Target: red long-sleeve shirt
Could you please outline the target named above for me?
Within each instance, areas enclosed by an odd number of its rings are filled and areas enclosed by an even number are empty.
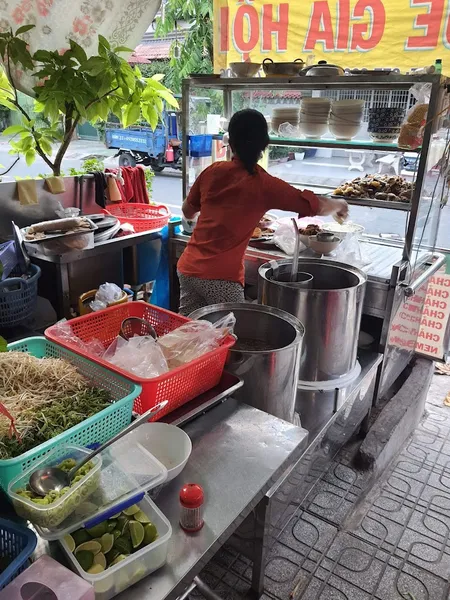
[[[234,281],[244,284],[244,255],[249,241],[255,228],[266,212],[272,209],[279,209],[297,213],[301,216],[315,216],[319,211],[319,202],[317,196],[309,190],[301,191],[268,173],[262,168],[257,166],[253,175],[249,174],[242,163],[235,158],[230,162],[218,162],[205,169],[196,180],[187,199],[188,205],[195,211],[200,212],[197,225],[185,251],[178,262],[178,269],[182,274],[203,279]]]

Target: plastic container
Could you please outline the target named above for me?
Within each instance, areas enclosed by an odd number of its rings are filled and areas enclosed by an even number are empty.
[[[10,482],[52,449],[69,444],[75,444],[81,446],[107,441],[131,422],[133,403],[141,391],[141,387],[120,375],[77,354],[61,347],[42,337],[32,337],[15,342],[8,345],[8,350],[27,352],[39,358],[47,357],[62,358],[68,361],[77,367],[78,371],[88,379],[94,382],[96,387],[109,391],[114,402],[108,407],[86,420],[62,433],[54,438],[17,457],[5,460],[0,460],[0,485],[6,492]]]
[[[139,504],[140,508],[157,528],[159,537],[152,543],[138,551],[116,565],[110,567],[100,574],[94,575],[89,574],[82,569],[75,557],[70,551],[64,539],[59,540],[71,568],[74,571],[94,587],[96,600],[108,600],[163,566],[167,559],[168,546],[172,531],[171,525],[165,516],[149,498],[145,497]]]
[[[197,158],[203,157],[207,157],[212,156],[212,135],[188,135],[189,147],[189,156]]]
[[[95,600],[95,595],[93,587],[87,582],[53,559],[49,555],[42,556],[28,568],[7,587],[0,595],[0,600],[24,600],[24,598],[37,600],[41,599],[66,600]]]
[[[229,350],[235,342],[233,336],[228,336],[219,348],[205,354],[193,361],[170,371],[158,377],[150,379],[140,378],[107,362],[100,358],[92,356],[91,360],[110,369],[142,386],[142,393],[135,401],[134,410],[141,414],[162,400],[168,400],[168,404],[164,410],[160,411],[154,420],[157,420],[217,385],[222,375]],[[144,302],[130,302],[73,319],[70,322],[74,335],[86,342],[95,338],[101,341],[106,348],[116,339],[119,334],[122,321],[130,316],[146,319],[155,329],[159,337],[190,321],[184,317]],[[54,342],[82,355],[83,351],[76,344],[59,337],[57,325],[46,329],[45,336]]]
[[[168,208],[164,205],[149,205],[137,203],[120,203],[108,206],[108,209],[103,210],[104,213],[114,216],[119,220],[121,224],[128,223],[132,225],[136,233],[146,231],[159,230],[166,226],[170,218],[171,214]]]
[[[30,267],[28,280],[21,277],[21,273],[17,267],[11,271],[9,278],[0,282],[0,328],[10,328],[19,325],[34,315],[36,305],[38,286],[38,280],[41,274],[40,268],[36,265],[32,264]]]
[[[37,536],[29,529],[5,519],[0,518],[0,559],[6,557],[13,560],[0,574],[0,589],[2,589],[7,585],[28,566],[29,559],[34,551],[37,544]]]
[[[36,525],[53,529],[59,525],[83,502],[96,490],[100,482],[100,471],[102,463],[102,459],[100,455],[93,457],[92,462],[94,466],[81,480],[71,487],[69,491],[53,503],[46,505],[37,504],[30,500],[16,493],[19,490],[27,487],[31,475],[36,469],[54,466],[58,466],[65,458],[72,458],[78,463],[91,451],[77,446],[61,446],[34,463],[29,469],[14,479],[8,486],[8,494],[18,515]]]

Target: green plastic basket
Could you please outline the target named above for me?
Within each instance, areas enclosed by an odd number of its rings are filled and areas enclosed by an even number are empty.
[[[31,337],[9,344],[7,350],[26,352],[38,358],[50,357],[55,358],[63,358],[75,366],[81,374],[94,383],[96,387],[109,391],[114,402],[108,407],[65,432],[17,457],[5,460],[0,460],[0,487],[6,492],[9,483],[12,479],[30,467],[33,463],[51,450],[62,445],[73,444],[81,446],[104,442],[110,439],[124,428],[131,422],[133,402],[141,394],[141,386],[136,384],[113,372],[108,369],[53,343],[43,337]]]

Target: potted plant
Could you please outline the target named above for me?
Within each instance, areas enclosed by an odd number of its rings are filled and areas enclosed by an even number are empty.
[[[93,124],[106,120],[111,113],[119,118],[125,128],[144,118],[154,130],[161,116],[164,102],[175,108],[179,105],[170,90],[161,83],[162,74],[145,79],[137,67],[132,68],[120,54],[132,51],[122,46],[114,47],[101,35],[98,39],[98,54],[88,57],[82,47],[73,40],[69,40],[69,46],[65,52],[40,50],[32,54],[22,36],[35,26],[26,24],[15,31],[0,33],[0,55],[3,59],[4,68],[0,73],[0,104],[21,114],[21,124],[8,127],[3,134],[16,136],[11,140],[11,153],[24,155],[27,165],[31,165],[39,154],[55,176],[61,175],[61,165],[78,124],[88,120]],[[38,84],[34,87],[35,101],[35,112],[41,119],[30,114],[19,104],[17,74],[33,75]],[[53,155],[53,146],[56,142],[58,150]]]

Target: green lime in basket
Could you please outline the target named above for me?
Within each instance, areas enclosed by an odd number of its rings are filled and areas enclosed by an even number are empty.
[[[87,572],[92,566],[93,564],[94,559],[94,555],[92,552],[81,550],[76,554],[76,558],[82,569]]]

